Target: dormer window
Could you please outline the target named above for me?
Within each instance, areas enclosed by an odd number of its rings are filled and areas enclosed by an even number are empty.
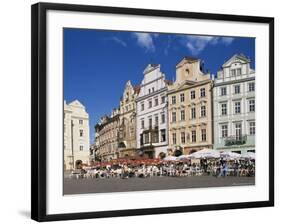
[[[237,70],[233,69],[231,71],[231,76],[236,76],[236,71]]]

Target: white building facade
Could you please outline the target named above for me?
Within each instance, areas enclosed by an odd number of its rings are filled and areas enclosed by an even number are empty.
[[[85,164],[89,164],[90,160],[90,149],[89,126],[89,116],[84,106],[77,100],[76,100],[68,104],[64,100],[64,169],[68,170],[75,168],[75,164],[80,160]]]
[[[221,151],[228,151],[237,152],[242,154],[246,152],[255,150],[255,129],[256,125],[255,120],[255,71],[250,68],[250,59],[242,55],[236,54],[223,64],[221,69],[217,74],[214,85],[213,92],[214,123],[213,127],[214,133],[214,148]]]
[[[167,108],[167,88],[168,82],[165,78],[165,76],[160,70],[160,65],[156,64],[149,64],[146,68],[143,73],[144,77],[141,83],[138,97],[136,99],[137,108],[136,123],[136,130],[137,144],[138,154],[145,157],[150,158],[157,158],[161,156],[167,155],[168,141],[168,130],[167,123],[168,125]]]

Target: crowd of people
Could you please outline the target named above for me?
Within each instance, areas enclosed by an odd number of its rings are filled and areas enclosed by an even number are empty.
[[[207,159],[202,159],[194,161],[190,160],[180,161],[175,161],[151,160],[148,159],[144,161],[114,161],[106,163],[99,163],[92,166],[81,166],[71,172],[69,176],[71,178],[121,178],[125,179],[130,178],[140,178],[169,176],[170,177],[197,176],[207,175],[216,177],[237,176],[244,176],[248,177],[255,176],[255,160],[226,160],[222,158],[209,160]]]

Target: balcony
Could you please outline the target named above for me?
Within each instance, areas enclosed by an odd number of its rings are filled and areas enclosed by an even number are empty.
[[[246,144],[247,140],[247,135],[242,135],[240,136],[230,136],[225,138],[224,141],[224,145],[227,146],[238,145],[242,145]]]
[[[159,126],[157,125],[150,125],[147,127],[143,128],[143,132],[159,131],[157,130],[159,130]]]
[[[242,147],[255,146],[255,135],[242,135],[240,136],[229,136],[225,138],[219,138],[217,143],[216,146],[218,148],[238,147]]]

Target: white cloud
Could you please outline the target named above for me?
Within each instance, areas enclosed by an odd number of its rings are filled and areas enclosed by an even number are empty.
[[[190,50],[193,55],[198,55],[199,53],[203,51],[208,44],[212,44],[214,45],[218,43],[217,37],[207,36],[187,36],[185,37],[186,41],[186,47]]]
[[[127,47],[127,43],[120,39],[121,38],[115,37],[113,37],[110,39],[121,45],[124,47]]]
[[[172,36],[168,36],[168,40],[166,45],[164,49],[164,54],[167,56],[169,52],[169,50],[171,46],[172,40]]]
[[[148,33],[135,33],[131,34],[137,39],[137,44],[142,47],[146,49],[146,51],[153,51],[151,52],[155,51],[155,46],[153,41],[153,37],[154,38],[158,37],[158,34]]]
[[[184,45],[190,50],[193,55],[197,55],[203,51],[209,44],[213,45],[222,44],[227,45],[231,44],[234,40],[234,38],[228,37],[224,37],[206,36],[183,36],[184,38]]]
[[[234,40],[234,38],[230,37],[223,37],[221,38],[222,44],[223,42],[226,46],[227,45],[231,44]]]

